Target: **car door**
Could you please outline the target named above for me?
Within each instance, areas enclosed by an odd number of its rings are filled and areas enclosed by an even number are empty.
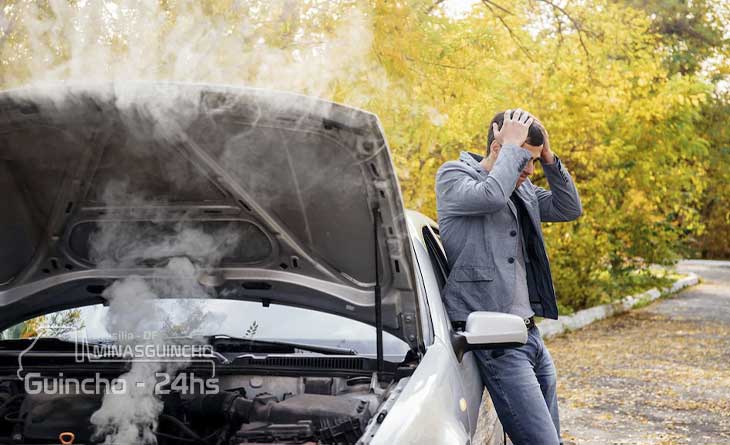
[[[508,442],[488,393],[484,391],[483,385],[473,353],[467,352],[458,366],[461,378],[464,383],[465,393],[469,395],[468,400],[470,417],[475,421],[476,434],[472,432],[474,442],[483,445],[503,445]],[[423,226],[423,236],[429,255],[433,271],[437,278],[439,298],[449,274],[449,267],[439,235],[438,226],[433,224]],[[448,322],[449,334],[453,336],[453,329],[450,322]],[[448,321],[448,314],[444,312],[444,316]]]
[[[441,291],[446,282],[448,274],[448,264],[438,236],[438,228],[434,226],[424,225],[421,229],[428,254],[428,258],[418,259],[428,298],[434,325],[440,325],[440,330],[434,326],[434,330],[441,333],[449,338],[453,335],[453,329],[442,302]],[[467,352],[459,362],[455,353],[451,357],[457,370],[460,379],[462,383],[464,404],[469,418],[470,432],[473,436],[476,428],[483,391],[483,386],[474,357],[472,352]]]

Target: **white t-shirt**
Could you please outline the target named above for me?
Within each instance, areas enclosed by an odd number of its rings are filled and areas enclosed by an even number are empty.
[[[521,225],[523,222],[518,220],[517,241],[515,258],[516,280],[514,288],[513,302],[509,312],[526,319],[534,315],[534,312],[531,307],[529,299],[529,293],[527,285],[525,258],[523,244],[523,233]]]

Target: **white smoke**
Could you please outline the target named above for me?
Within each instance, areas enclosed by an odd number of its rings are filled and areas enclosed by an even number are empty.
[[[143,217],[149,228],[141,230],[125,218],[100,225],[89,241],[93,260],[101,268],[134,268],[145,267],[151,274],[130,276],[115,282],[102,294],[109,304],[105,322],[108,333],[122,345],[141,346],[160,346],[170,342],[195,342],[191,339],[179,339],[203,332],[215,332],[214,327],[222,323],[221,317],[206,310],[204,301],[213,291],[201,285],[197,278],[208,268],[214,267],[240,243],[240,234],[228,227],[209,232],[182,216],[180,220],[171,222],[163,219],[164,212],[157,207],[161,203],[129,192],[127,183],[109,182],[101,196],[107,208],[116,205],[134,206],[137,218]],[[164,372],[172,378],[189,364],[189,360],[181,357],[156,362],[154,357],[135,357],[128,372],[119,377],[127,383],[124,392],[104,394],[101,408],[90,417],[98,438],[108,444],[156,444],[155,430],[164,405],[155,391],[158,380],[157,373]]]
[[[360,107],[369,101],[369,91],[388,87],[384,71],[370,54],[373,37],[369,16],[348,3],[301,0],[255,0],[230,2],[226,13],[214,13],[202,2],[191,0],[178,2],[123,0],[50,0],[46,2],[20,2],[0,8],[0,43],[3,87],[59,81],[87,84],[110,81],[155,80],[210,83],[278,89],[331,99],[336,89],[342,100]],[[142,261],[154,260],[152,277],[130,276],[111,285],[103,295],[109,302],[107,325],[109,332],[132,344],[160,344],[166,335],[186,335],[216,323],[195,300],[210,296],[196,279],[203,268],[215,267],[240,241],[237,234],[225,229],[211,233],[187,222],[183,214],[180,221],[150,237],[124,224],[103,224],[91,240],[91,256],[102,267],[138,267]],[[153,392],[158,371],[174,372],[184,365],[135,362],[123,378],[128,382],[126,394],[106,394],[101,407],[91,419],[106,443],[156,443],[154,432],[163,404]],[[102,90],[112,98],[130,135],[142,139],[165,141],[171,146],[185,138],[187,126],[201,111],[198,96],[150,94],[149,85],[116,83]],[[107,184],[101,200],[106,207],[122,206],[138,208],[164,206],[169,196],[136,196],[124,181]],[[172,169],[163,171],[167,182],[178,186],[190,179],[185,173]],[[159,300],[164,297],[186,298],[186,304],[170,312]],[[60,88],[52,107],[74,99]],[[331,26],[318,24],[311,16],[333,18]],[[161,215],[139,217],[162,227]],[[133,154],[134,144],[124,147]],[[159,332],[160,336],[148,336],[148,332]],[[357,87],[364,78],[367,86]],[[220,112],[227,104],[217,104]]]
[[[242,236],[231,228],[223,228],[208,232],[194,226],[184,220],[165,224],[165,222],[152,220],[151,228],[143,232],[128,223],[118,222],[106,223],[104,228],[94,233],[91,239],[92,252],[91,256],[94,263],[101,267],[119,267],[144,265],[156,265],[177,257],[186,258],[201,266],[212,266],[218,264],[222,258],[236,246]],[[152,236],[155,241],[149,241]]]
[[[431,123],[436,126],[440,127],[445,125],[448,119],[448,115],[440,113],[436,108],[431,107],[427,107],[426,112]]]
[[[106,0],[70,2],[66,0],[50,0],[46,6],[36,2],[18,3],[7,7],[0,26],[16,32],[16,45],[6,45],[2,57],[7,60],[9,68],[3,71],[5,87],[52,81],[80,81],[161,80],[241,85],[292,91],[313,96],[329,98],[338,84],[350,84],[357,79],[367,78],[369,83],[379,88],[387,86],[384,70],[370,57],[373,34],[369,17],[358,8],[347,3],[304,0],[233,1],[226,13],[212,13],[213,7],[197,1],[164,2],[128,0]],[[358,105],[367,98],[367,93],[349,88],[347,102]],[[333,20],[331,25],[322,25],[314,16]]]
[[[157,363],[134,362],[131,370],[119,377],[127,382],[125,394],[105,394],[101,408],[92,415],[91,421],[97,428],[97,435],[104,438],[104,443],[109,445],[116,444],[153,444],[157,442],[154,432],[158,424],[158,418],[163,408],[163,403],[154,393],[154,388],[157,381],[156,373],[160,372],[163,368]]]
[[[157,419],[163,408],[162,402],[155,395],[156,373],[164,369],[161,363],[134,361],[130,371],[119,377],[127,383],[125,392],[121,394],[105,394],[101,408],[92,415],[91,422],[96,426],[97,434],[103,437],[108,444],[121,443],[129,444],[142,443],[156,443],[156,438],[153,432],[157,425]],[[146,341],[159,341],[159,338],[146,339],[149,331],[160,321],[161,315],[155,301],[158,296],[145,280],[137,276],[133,276],[117,282],[105,291],[105,296],[110,302],[107,325],[109,331],[124,343],[140,344]],[[127,334],[131,334],[133,338],[126,340]]]
[[[122,345],[164,345],[170,338],[188,335],[200,330],[210,330],[212,326],[220,324],[222,320],[213,317],[200,305],[195,304],[196,299],[207,298],[207,291],[195,280],[198,270],[187,258],[172,258],[165,268],[156,269],[152,279],[133,276],[115,282],[105,291],[104,296],[109,302],[106,324],[109,331]],[[177,356],[171,361],[154,361],[157,357],[146,357],[141,360],[133,360],[131,370],[118,377],[127,383],[123,393],[109,393],[104,396],[101,407],[91,416],[91,422],[96,428],[96,434],[108,444],[145,444],[156,443],[155,430],[164,405],[155,392],[158,381],[157,373],[163,372],[173,377],[175,373],[187,366],[189,360]],[[173,296],[185,299],[183,304],[176,306],[174,311],[160,304],[159,298]]]

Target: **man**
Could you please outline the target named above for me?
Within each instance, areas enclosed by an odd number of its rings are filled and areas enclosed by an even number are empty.
[[[472,311],[495,311],[514,314],[523,318],[528,328],[528,341],[522,347],[474,351],[482,379],[488,390],[505,431],[516,445],[549,445],[561,443],[556,390],[556,370],[534,322],[534,316],[558,319],[557,305],[540,225],[541,221],[571,221],[582,214],[580,199],[571,177],[551,150],[547,133],[542,125],[526,112],[518,109],[495,115],[490,127],[486,157],[463,151],[458,161],[448,161],[440,167],[436,179],[437,208],[440,232],[451,270],[444,292],[445,306],[455,326],[461,326]],[[528,180],[539,158],[551,190],[535,186]]]

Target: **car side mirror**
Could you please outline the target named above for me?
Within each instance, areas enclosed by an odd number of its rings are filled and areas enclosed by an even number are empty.
[[[494,312],[479,311],[471,313],[467,318],[465,330],[460,332],[453,332],[452,337],[452,345],[460,363],[466,351],[509,347],[524,345],[527,341],[527,329],[523,319],[516,315]]]

